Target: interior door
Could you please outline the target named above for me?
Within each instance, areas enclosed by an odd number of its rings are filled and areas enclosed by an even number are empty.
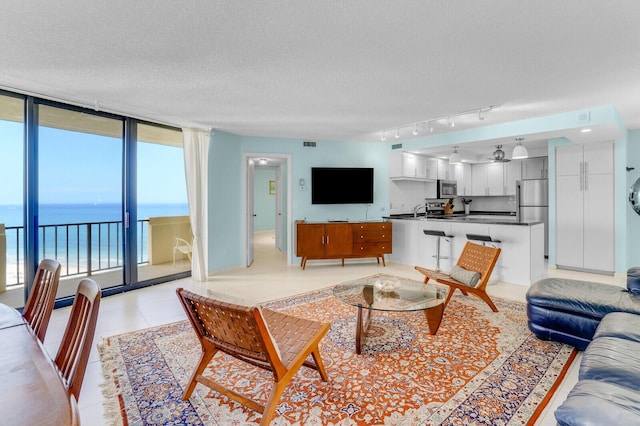
[[[254,258],[254,222],[255,218],[254,205],[254,165],[253,160],[247,160],[246,205],[246,228],[247,236],[246,241],[247,245],[246,249],[247,257],[247,267],[252,265]]]
[[[282,183],[282,164],[276,170],[276,191],[275,210],[276,208],[275,216],[275,238],[276,246],[281,253],[283,250],[283,201],[284,198],[282,193],[284,186]]]

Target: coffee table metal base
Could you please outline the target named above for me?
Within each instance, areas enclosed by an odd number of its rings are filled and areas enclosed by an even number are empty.
[[[356,330],[355,339],[355,348],[356,354],[361,354],[364,343],[372,321],[372,309],[365,309],[368,311],[365,318],[363,318],[363,308],[360,304],[357,308]],[[423,311],[425,315],[429,329],[431,335],[435,335],[439,328],[442,318],[444,310],[444,304],[440,304],[436,306],[428,308]]]

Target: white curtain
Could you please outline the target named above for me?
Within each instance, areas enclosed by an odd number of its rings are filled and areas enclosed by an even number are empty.
[[[192,278],[196,281],[206,281],[208,269],[208,189],[208,157],[210,138],[210,132],[197,129],[183,128],[184,156],[190,222],[193,235],[192,260]]]

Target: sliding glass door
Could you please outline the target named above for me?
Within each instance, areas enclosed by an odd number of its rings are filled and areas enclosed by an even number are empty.
[[[46,105],[38,105],[38,141],[37,146],[38,182],[38,233],[39,237],[38,260],[49,258],[58,260],[62,265],[61,279],[58,297],[74,296],[79,280],[88,276],[97,280],[103,289],[123,283],[123,152],[123,121]]]
[[[24,187],[23,180],[24,146],[23,142],[24,134],[24,99],[17,97],[0,95],[0,243],[0,301],[16,308],[24,306],[24,294],[22,284],[24,280],[24,252],[23,201]]]
[[[137,226],[140,244],[138,248],[138,257],[144,262],[138,262],[138,281],[146,281],[173,274],[183,274],[191,270],[191,250],[192,236],[188,212],[183,152],[183,140],[181,131],[165,127],[139,123],[137,127],[136,159],[137,179]]]

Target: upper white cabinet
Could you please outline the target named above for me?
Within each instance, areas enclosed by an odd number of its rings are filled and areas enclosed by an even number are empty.
[[[516,181],[521,180],[522,178],[522,165],[520,160],[512,160],[514,161],[504,163],[504,179],[505,195],[516,195]]]
[[[441,159],[437,159],[437,179],[448,180],[454,180],[454,173],[452,165],[450,164],[448,160]]]
[[[522,179],[544,179],[548,178],[548,164],[547,157],[539,157],[535,158],[530,158],[522,160]]]
[[[457,192],[458,196],[468,196],[472,195],[472,179],[471,164],[461,163],[452,166],[454,178],[457,182]]]
[[[403,152],[393,152],[390,156],[390,162],[389,173],[391,178],[418,178],[425,179],[428,177],[427,170],[427,159],[423,156],[415,154]]]
[[[472,195],[490,195],[494,196],[499,195],[505,195],[504,176],[504,170],[503,163],[495,162],[497,163],[481,163],[472,165]]]
[[[560,267],[612,273],[615,267],[614,189],[614,146],[612,142],[559,146],[556,150],[556,265]]]
[[[430,157],[424,157],[425,159],[425,175],[427,179],[438,179],[438,160],[434,158]]]

